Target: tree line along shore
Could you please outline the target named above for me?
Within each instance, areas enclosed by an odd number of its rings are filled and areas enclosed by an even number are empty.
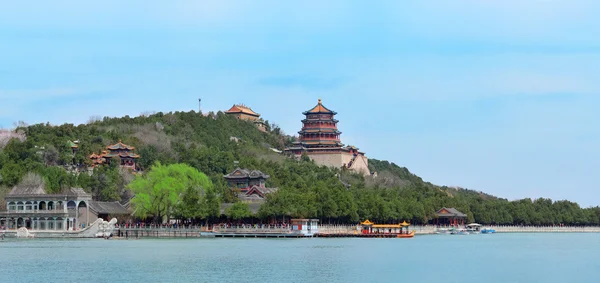
[[[265,131],[258,130],[251,122],[239,120],[221,112],[204,114],[190,112],[158,113],[133,117],[95,119],[81,125],[64,124],[57,126],[47,124],[21,125],[13,131],[15,138],[3,139],[0,143],[0,198],[14,186],[33,181],[42,182],[47,193],[57,193],[71,187],[81,187],[99,201],[130,201],[135,206],[136,216],[142,219],[157,219],[166,217],[197,222],[204,220],[216,221],[224,217],[235,220],[252,219],[256,221],[291,218],[318,218],[323,223],[356,223],[365,219],[381,223],[395,223],[407,220],[414,224],[432,223],[440,207],[454,207],[468,215],[468,221],[489,225],[550,225],[591,226],[600,225],[600,207],[581,208],[577,203],[565,200],[555,201],[545,198],[510,201],[477,191],[433,185],[412,174],[408,169],[386,161],[369,159],[369,168],[377,176],[365,176],[343,169],[318,166],[307,158],[291,159],[277,152],[293,143],[294,138],[285,134],[277,125],[265,121]],[[279,190],[266,196],[266,200],[256,212],[252,212],[246,203],[240,201],[223,177],[237,167],[257,169],[271,176],[266,184]],[[91,169],[89,155],[103,150],[107,145],[119,141],[133,145],[140,157],[137,161],[140,171],[135,173],[112,164]],[[78,140],[79,150],[73,153],[67,142]],[[223,213],[219,208],[221,203],[234,203]]]

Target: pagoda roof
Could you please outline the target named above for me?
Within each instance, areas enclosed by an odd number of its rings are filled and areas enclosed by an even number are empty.
[[[342,143],[338,141],[324,140],[320,140],[318,141],[304,141],[303,144],[310,145],[338,145]]]
[[[299,131],[298,133],[319,133],[321,132],[326,133],[335,133],[340,134],[342,133],[338,130],[333,128],[310,128]]]
[[[107,146],[107,149],[112,151],[113,150],[135,150],[135,147],[131,146],[130,146],[119,141],[118,143],[111,145]]]
[[[331,118],[332,119],[328,119],[320,118],[321,117],[314,119],[305,119],[301,120],[302,123],[311,122],[331,122],[338,123],[339,121],[339,120]]]
[[[317,105],[311,109],[302,113],[305,115],[312,114],[332,114],[334,115],[338,113],[336,112],[331,110],[324,106],[321,99],[319,99]]]
[[[261,116],[260,115],[252,110],[251,108],[244,105],[238,104],[234,104],[230,109],[225,112],[227,114],[239,114],[237,113],[245,114],[257,117]]]

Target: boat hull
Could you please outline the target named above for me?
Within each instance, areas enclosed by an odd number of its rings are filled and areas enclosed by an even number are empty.
[[[115,224],[117,223],[117,219],[113,218],[110,222],[104,221],[102,219],[98,219],[89,226],[81,230],[75,231],[59,231],[37,230],[29,230],[23,227],[16,230],[6,230],[1,233],[8,238],[106,238],[111,237],[115,228]]]
[[[399,234],[398,233],[397,238],[413,238],[415,235],[415,231],[413,231],[408,234]]]

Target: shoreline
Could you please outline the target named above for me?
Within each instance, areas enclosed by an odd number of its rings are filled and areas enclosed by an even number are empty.
[[[115,228],[112,235],[117,239],[164,238],[205,238],[222,237],[205,227],[195,227],[191,228]],[[484,226],[485,228],[494,229],[495,233],[508,234],[518,234],[527,233],[531,234],[546,233],[600,233],[600,226],[594,227],[563,227],[557,226],[553,227],[533,226]],[[357,237],[361,234],[356,225],[324,225],[319,227],[319,233],[309,237],[321,238],[344,237]],[[270,235],[255,229],[241,229],[237,232],[233,233],[227,233],[228,237],[257,238],[300,238],[297,235],[282,233]],[[415,231],[415,236],[433,235],[437,235],[438,226],[428,225],[416,225],[409,228],[410,231]],[[35,238],[74,238],[63,234],[46,231],[31,231],[31,233],[38,233]],[[15,238],[17,231],[13,230],[0,230],[0,236],[8,238]]]

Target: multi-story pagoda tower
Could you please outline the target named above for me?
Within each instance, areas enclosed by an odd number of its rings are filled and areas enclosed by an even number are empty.
[[[358,151],[358,148],[351,146],[344,146],[340,139],[341,132],[338,130],[337,125],[339,121],[335,119],[336,112],[324,106],[320,98],[317,105],[311,109],[302,113],[306,116],[302,121],[303,125],[302,129],[298,132],[299,136],[298,141],[294,142],[292,147],[286,148],[285,152],[299,158],[305,152],[316,164],[334,167],[344,167],[365,174],[369,174],[368,164],[368,160],[363,152]]]
[[[322,105],[321,99],[318,100],[318,105],[307,111],[302,113],[307,117],[302,121],[303,125],[302,130],[298,132],[300,141],[305,147],[310,148],[339,147],[343,146],[340,140],[341,133],[337,128],[337,123],[340,122],[333,117],[338,113],[331,110]]]

